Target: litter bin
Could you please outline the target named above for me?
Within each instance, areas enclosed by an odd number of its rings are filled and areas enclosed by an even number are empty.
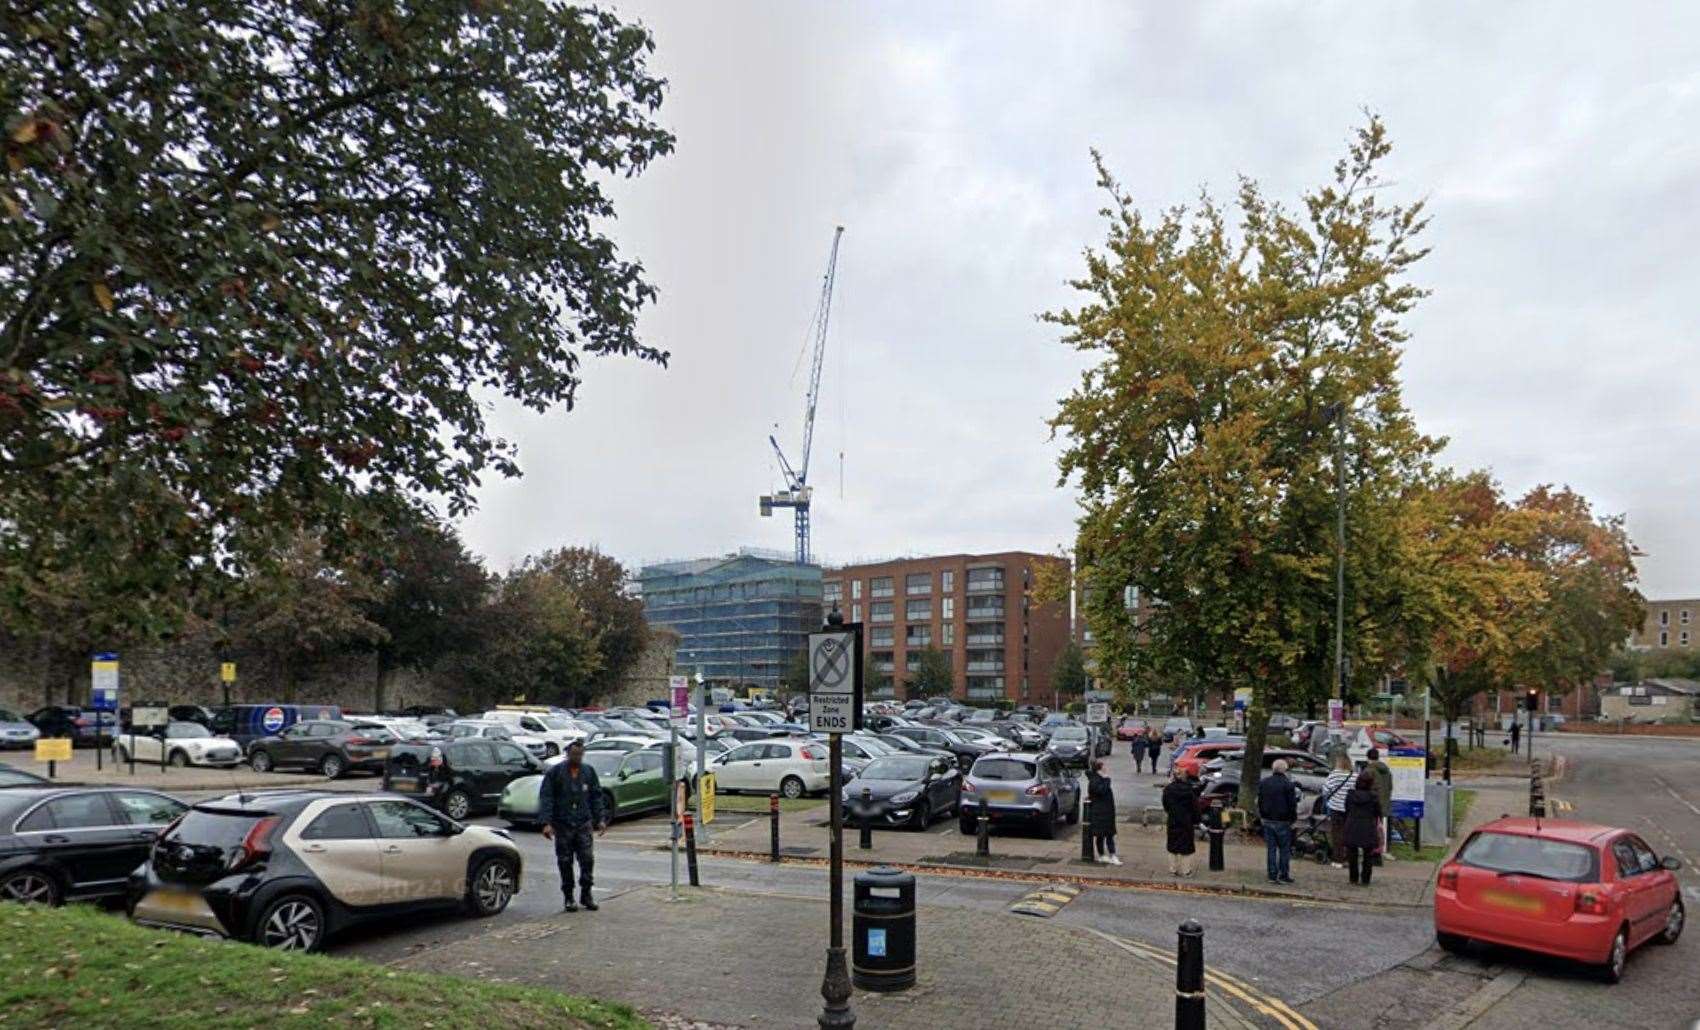
[[[916,978],[915,881],[913,874],[886,867],[878,867],[855,875],[853,894],[853,918],[852,981],[858,989],[879,992],[901,991],[913,986]]]

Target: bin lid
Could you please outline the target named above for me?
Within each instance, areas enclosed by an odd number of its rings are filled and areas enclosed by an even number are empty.
[[[880,866],[857,873],[854,880],[857,885],[875,887],[913,887],[916,877],[910,872],[890,867]]]

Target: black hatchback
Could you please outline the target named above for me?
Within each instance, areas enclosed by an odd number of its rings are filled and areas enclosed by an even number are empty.
[[[464,739],[438,744],[403,744],[393,747],[383,774],[383,789],[420,801],[459,821],[476,814],[495,811],[508,783],[517,778],[541,773],[545,766],[516,744],[495,739]]]
[[[65,901],[123,896],[127,874],[144,862],[156,837],[190,806],[165,794],[140,789],[39,787],[19,786],[0,791],[0,900],[57,904]]]

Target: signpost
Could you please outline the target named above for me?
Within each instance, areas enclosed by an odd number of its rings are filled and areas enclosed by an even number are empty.
[[[671,870],[671,885],[670,900],[678,901],[678,856],[681,820],[685,813],[685,801],[679,778],[678,746],[680,726],[688,714],[688,682],[685,676],[671,676],[669,682],[670,686],[669,735],[666,769],[671,797],[670,812],[672,823],[670,858]]]
[[[1086,706],[1086,722],[1092,724],[1107,723],[1109,719],[1109,703],[1102,701],[1089,701]]]
[[[706,843],[711,840],[708,824],[713,815],[713,804],[714,782],[712,774],[706,773],[708,760],[706,722],[708,695],[704,687],[705,677],[700,665],[694,676],[694,696],[697,711],[695,741],[698,758],[699,783],[696,800],[697,816],[702,839]]]
[[[810,634],[808,652],[810,729],[829,734],[830,874],[830,938],[821,991],[825,1004],[817,1021],[820,1028],[854,1028],[855,1016],[850,1006],[851,987],[843,944],[842,847],[843,815],[842,734],[862,728],[862,626],[844,623],[842,614],[835,606],[821,632]]]
[[[231,685],[236,681],[236,662],[226,661],[220,664],[220,676],[223,694],[223,703],[227,709],[230,705],[230,693]]]
[[[1344,723],[1344,701],[1339,698],[1331,698],[1328,702],[1328,717],[1327,724],[1330,729],[1343,729]]]
[[[37,762],[46,761],[49,765],[49,778],[56,778],[56,762],[61,761],[70,761],[72,757],[72,742],[70,738],[37,738],[34,747],[34,757]]]
[[[105,713],[112,712],[115,735],[118,724],[119,662],[117,653],[103,652],[95,654],[91,666],[92,704],[95,714],[97,771],[103,767],[103,757],[101,744],[105,722]]]
[[[1420,827],[1424,811],[1426,778],[1426,756],[1420,748],[1392,748],[1384,758],[1392,773],[1392,786],[1390,819],[1413,819],[1418,827],[1415,845],[1420,850]]]

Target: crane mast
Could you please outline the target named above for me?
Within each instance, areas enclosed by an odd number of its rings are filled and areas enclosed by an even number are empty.
[[[836,226],[833,237],[827,267],[811,329],[813,339],[808,390],[806,394],[802,444],[799,464],[794,469],[774,435],[769,438],[785,479],[785,489],[760,498],[760,515],[770,517],[776,507],[792,507],[795,518],[795,555],[798,564],[807,564],[810,559],[810,515],[812,491],[808,481],[812,444],[839,248],[844,226]]]

